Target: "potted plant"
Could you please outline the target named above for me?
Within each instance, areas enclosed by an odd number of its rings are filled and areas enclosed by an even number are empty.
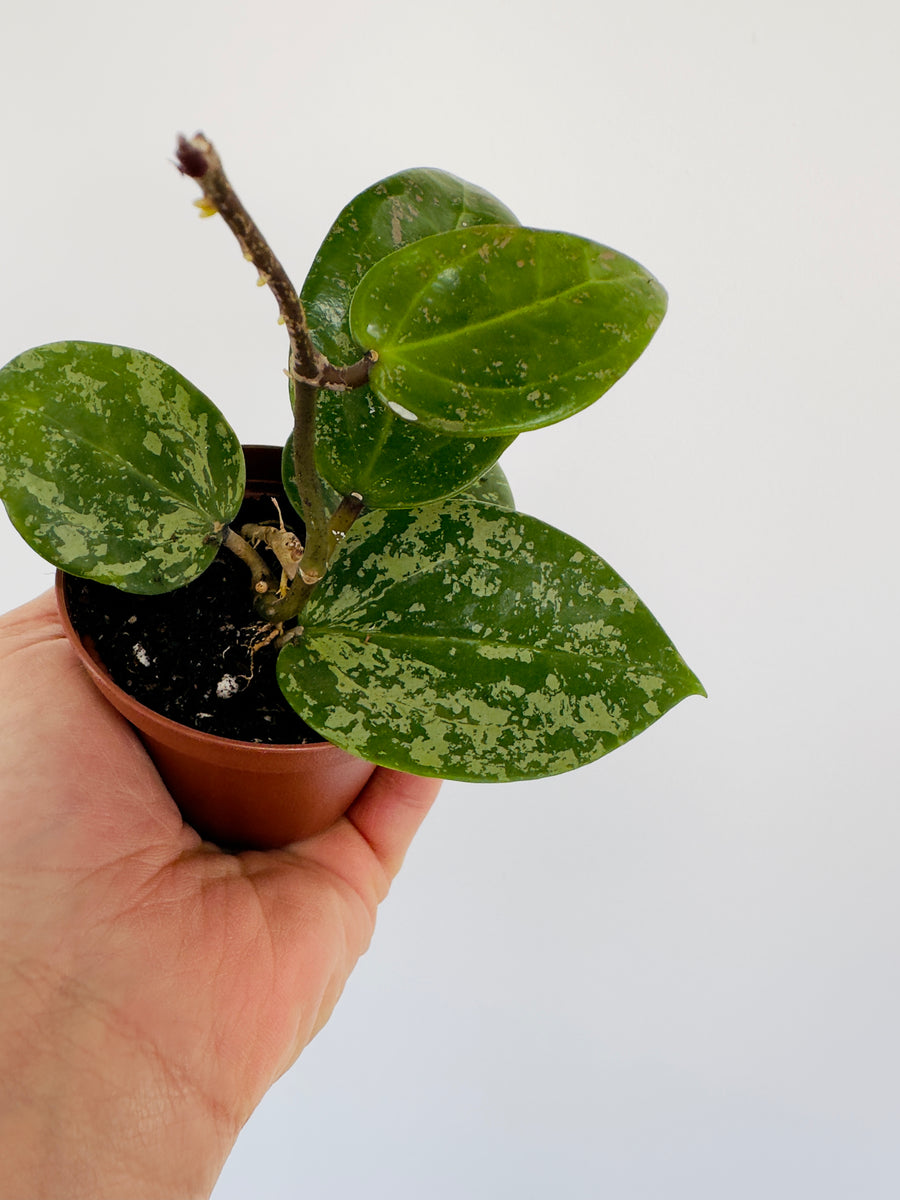
[[[219,675],[215,692],[275,679],[295,724],[273,740],[296,744],[306,725],[360,772],[372,762],[420,774],[474,781],[523,780],[581,767],[625,742],[702,686],[641,600],[599,555],[566,534],[516,510],[498,458],[516,436],[579,412],[614,384],[643,352],[666,311],[666,292],[632,259],[584,238],[522,226],[498,199],[441,171],[409,170],[362,192],[342,211],[322,245],[300,295],[228,182],[215,147],[199,135],[178,141],[177,166],[200,185],[200,213],[221,216],[275,298],[289,339],[287,386],[294,418],[272,497],[243,512],[247,467],[238,439],[214,404],[173,368],[141,350],[69,341],[25,351],[0,370],[0,491],[15,526],[32,547],[89,594],[82,606],[111,612],[115,635],[127,634],[133,606],[180,605],[161,641],[203,636],[228,595],[248,617],[241,630],[230,627],[245,666]],[[71,616],[99,683],[113,695],[108,666],[97,667],[79,617]],[[243,745],[269,740],[265,731],[235,736],[214,728],[212,739]],[[239,792],[256,792],[258,783],[245,763]],[[132,640],[129,656],[141,666],[150,653]],[[183,722],[204,728],[197,713]]]

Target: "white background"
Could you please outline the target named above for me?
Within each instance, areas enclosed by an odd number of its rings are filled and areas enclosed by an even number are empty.
[[[196,221],[195,188],[168,164],[176,132],[202,129],[217,142],[234,182],[299,282],[338,208],[374,180],[413,164],[442,167],[494,191],[527,223],[577,232],[637,256],[670,290],[670,314],[644,358],[606,398],[569,422],[520,439],[505,459],[521,508],[569,530],[607,557],[649,603],[708,688],[625,749],[574,774],[531,785],[446,787],[382,913],[378,932],[331,1023],[248,1123],[214,1198],[617,1200],[894,1199],[900,1192],[900,957],[897,498],[900,142],[896,7],[890,0],[594,3],[395,0],[35,3],[3,17],[4,70],[0,76],[0,362],[37,343],[76,337],[140,346],[170,361],[220,404],[244,441],[281,442],[287,427],[283,330],[220,223]],[[52,571],[23,548],[3,517],[0,591],[6,608],[49,586]]]

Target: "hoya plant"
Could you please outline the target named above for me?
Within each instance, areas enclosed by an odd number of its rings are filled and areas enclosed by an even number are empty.
[[[541,777],[578,767],[625,743],[702,686],[640,598],[594,550],[516,509],[498,459],[515,437],[571,416],[597,400],[641,355],[665,315],[667,294],[649,272],[631,258],[583,237],[525,227],[495,197],[440,170],[409,170],[385,179],[353,199],[334,221],[299,294],[232,188],[212,143],[201,135],[178,141],[177,165],[199,184],[201,214],[219,214],[276,298],[289,341],[287,392],[293,418],[283,460],[284,486],[303,522],[233,527],[245,487],[244,459],[237,437],[213,403],[174,368],[143,351],[99,343],[62,342],[27,350],[0,370],[0,490],[14,526],[37,552],[65,572],[147,596],[179,589],[203,573],[218,553],[234,553],[247,564],[247,599],[278,644],[277,679],[290,705],[320,735],[369,761],[425,775],[490,782]]]

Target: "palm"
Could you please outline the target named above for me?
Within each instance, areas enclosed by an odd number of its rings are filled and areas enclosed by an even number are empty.
[[[16,711],[0,713],[5,758],[0,805],[0,880],[5,918],[28,928],[27,955],[12,964],[20,1004],[4,1004],[7,1014],[46,1010],[45,1021],[60,1021],[60,993],[66,994],[65,1018],[78,1017],[66,1036],[73,1077],[90,1066],[115,1103],[101,1120],[143,1121],[163,1134],[174,1162],[177,1151],[214,1162],[213,1179],[237,1132],[265,1091],[327,1019],[349,973],[371,937],[376,910],[437,785],[379,770],[347,817],[319,836],[283,851],[224,855],[186,827],[134,734],[92,689],[59,632],[51,598],[44,597],[9,617],[0,635],[0,695],[17,694]]]

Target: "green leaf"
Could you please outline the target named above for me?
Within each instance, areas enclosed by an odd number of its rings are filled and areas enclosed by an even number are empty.
[[[495,197],[451,175],[436,170],[418,169],[398,173],[365,190],[344,208],[321,246],[301,292],[313,340],[332,363],[347,366],[363,354],[351,335],[348,316],[354,289],[373,264],[404,246],[435,233],[487,223],[516,224],[516,217]],[[378,402],[367,386],[347,393],[319,392],[317,419],[317,463],[320,474],[342,495],[356,490],[365,497],[368,507],[408,507],[450,495],[479,477],[510,443],[510,438],[472,439],[449,438],[407,422]]]
[[[581,543],[531,517],[464,500],[452,500],[405,512],[372,512],[360,519],[351,531],[340,556],[303,613],[304,634],[284,647],[278,661],[279,682],[288,700],[309,723],[331,741],[370,761],[419,774],[475,781],[517,780],[555,774],[587,763],[631,739],[687,695],[704,691],[646,607],[609,565]]]
[[[15,527],[39,554],[67,572],[113,585],[126,592],[152,594],[173,590],[200,574],[216,555],[218,530],[236,516],[244,490],[244,462],[239,440],[214,405],[173,368],[149,354],[123,347],[83,342],[62,342],[28,350],[0,370],[0,491]]]
[[[348,314],[353,294],[360,281],[375,263],[401,248],[440,232],[487,224],[519,224],[510,210],[492,195],[448,173],[430,169],[412,169],[390,176],[357,195],[339,214],[319,250],[302,289],[302,297],[311,331],[319,348],[336,366],[353,362],[362,354],[349,329]]]
[[[642,353],[665,314],[667,294],[640,264],[602,245],[568,234],[509,226],[482,227],[439,234],[401,249],[372,267],[354,294],[349,327],[358,344],[379,354],[370,376],[370,387],[385,404],[414,415],[423,426],[448,434],[506,436],[556,422],[586,407],[617,381]]]
[[[481,477],[459,494],[459,498],[464,498],[484,503],[492,503],[504,508],[515,509],[515,503],[511,487],[505,473],[499,463],[494,463]],[[294,512],[284,514],[284,521],[297,531],[303,534],[302,501],[295,479],[291,436],[282,450],[282,477],[283,485]],[[324,480],[322,480],[326,511],[333,514],[343,497]]]
[[[459,498],[473,500],[483,503],[494,504],[502,508],[515,510],[515,502],[511,487],[504,471],[499,463],[495,463],[482,477],[459,494]]]
[[[479,478],[514,440],[510,437],[486,439],[446,436],[428,431],[398,417],[377,400],[367,386],[341,395],[320,390],[316,425],[317,467],[323,478],[342,494],[359,492],[370,508],[408,508],[451,495]]]

